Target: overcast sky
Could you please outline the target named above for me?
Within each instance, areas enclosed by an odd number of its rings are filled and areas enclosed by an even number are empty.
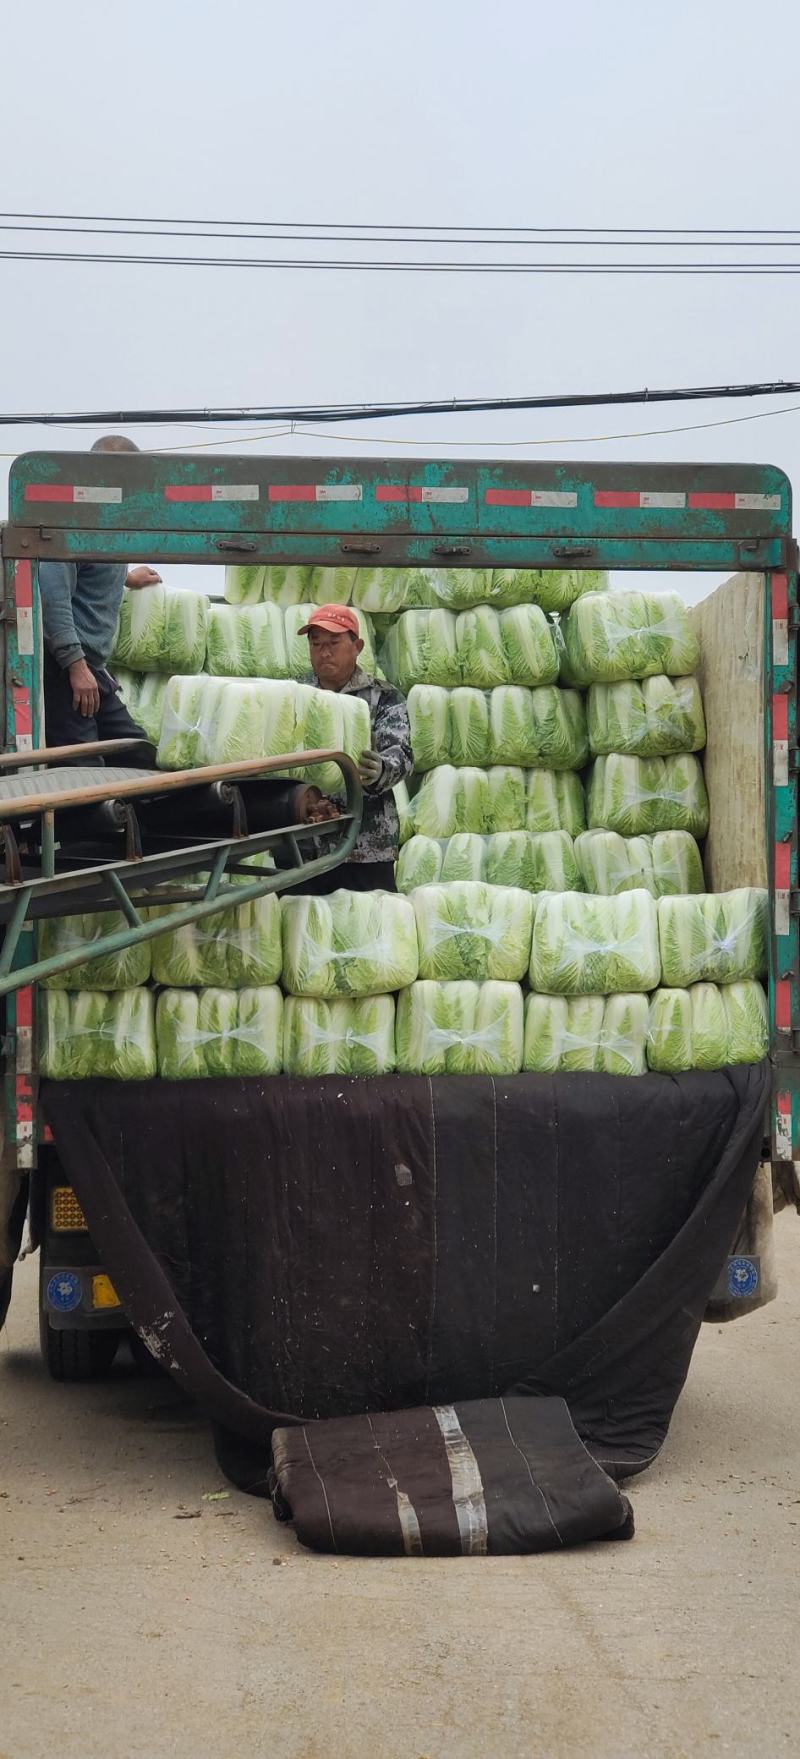
[[[543,6],[540,0],[404,0],[404,7],[313,1],[286,10],[250,0],[143,0],[110,8],[106,0],[42,1],[4,13],[1,161],[9,210],[208,218],[489,225],[792,227],[798,220],[797,75],[800,29],[796,0],[776,0],[762,12],[738,0],[672,0],[668,8],[630,0]],[[800,377],[796,279],[553,278],[351,274],[4,262],[1,405],[8,410],[362,400],[581,391]],[[726,420],[782,403],[398,420],[320,439],[259,440],[254,451],[379,454],[406,442],[408,452],[463,456],[523,457],[774,462],[800,478],[800,414],[635,439],[630,431]],[[141,443],[186,447],[211,436],[179,429],[144,433]],[[5,450],[46,446],[43,429],[3,429]],[[91,444],[72,431],[51,445]]]

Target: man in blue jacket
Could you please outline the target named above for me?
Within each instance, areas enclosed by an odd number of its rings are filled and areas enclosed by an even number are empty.
[[[160,575],[146,565],[129,570],[124,563],[40,562],[39,577],[45,645],[44,668],[45,736],[47,745],[92,744],[99,740],[146,736],[127,710],[107,666],[113,645],[124,588],[137,589],[160,583]],[[122,436],[107,436],[97,441],[91,450],[106,452],[137,452],[135,444]],[[128,754],[128,761],[145,766],[153,757],[141,752]],[[100,761],[87,752],[86,762]]]

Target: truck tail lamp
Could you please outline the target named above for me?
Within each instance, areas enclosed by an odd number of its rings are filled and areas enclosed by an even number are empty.
[[[72,1188],[68,1186],[59,1186],[51,1190],[50,1207],[50,1222],[52,1231],[56,1233],[88,1232],[86,1219],[81,1206]]]

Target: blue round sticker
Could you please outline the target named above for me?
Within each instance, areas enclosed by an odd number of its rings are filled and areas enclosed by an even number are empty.
[[[759,1280],[757,1264],[750,1257],[738,1256],[729,1260],[727,1279],[728,1292],[733,1297],[743,1298],[752,1296],[757,1292]]]
[[[80,1305],[83,1292],[80,1279],[74,1271],[65,1270],[57,1273],[50,1278],[46,1292],[48,1305],[55,1310],[64,1313],[71,1312]]]

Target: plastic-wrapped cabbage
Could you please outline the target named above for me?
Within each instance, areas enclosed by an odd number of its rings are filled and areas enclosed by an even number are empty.
[[[452,613],[440,608],[433,610],[411,610],[402,614],[392,626],[382,649],[381,660],[387,676],[405,693],[414,685],[453,686],[461,682],[461,667],[456,646],[457,621]]]
[[[451,609],[458,611],[484,604],[491,598],[491,570],[481,569],[456,568],[424,570],[424,575],[429,592],[433,594],[435,601]]]
[[[279,989],[275,986],[239,989],[207,988],[197,991],[165,989],[159,997],[155,1014],[159,1073],[163,1078],[177,1080],[223,1076],[263,1076],[280,1073],[283,1061],[283,998]]]
[[[355,695],[319,689],[313,686],[295,685],[296,722],[294,740],[294,749],[319,750],[340,750],[356,761],[371,742],[369,705]],[[326,792],[335,794],[342,789],[342,776],[337,764],[322,764],[298,769],[292,772],[301,780],[307,779]]]
[[[412,897],[419,947],[419,974],[431,979],[518,980],[525,974],[530,954],[533,908],[531,895],[519,888],[490,886],[472,880],[417,888]]]
[[[489,696],[476,688],[465,686],[448,693],[449,721],[449,755],[453,765],[483,767],[490,762]]]
[[[564,612],[582,595],[606,590],[608,577],[599,571],[517,570],[493,570],[488,596],[493,604],[505,606],[532,604],[539,606],[546,612]]]
[[[586,806],[582,782],[577,774],[569,772],[557,772],[542,769],[530,771],[527,776],[525,827],[532,832],[539,833],[561,829],[575,837],[586,828]]]
[[[274,566],[227,566],[225,572],[224,596],[227,602],[233,604],[252,604],[264,599],[283,607],[309,600],[311,571],[310,567]]]
[[[537,833],[521,831],[491,835],[488,840],[485,868],[485,878],[489,884],[518,886],[532,892],[574,890],[582,889],[582,882],[575,858],[572,838],[564,831]]]
[[[547,685],[527,690],[517,686],[501,687],[491,692],[490,731],[492,762],[526,767],[544,767],[556,770],[581,768],[586,761],[588,750],[584,705],[578,692]]]
[[[355,577],[352,590],[352,603],[356,607],[377,616],[396,614],[411,608],[433,608],[440,602],[431,586],[426,571],[413,569],[373,568],[362,568],[354,570]]]
[[[209,916],[152,940],[152,975],[157,984],[172,987],[215,987],[229,989],[269,986],[278,982],[282,964],[280,903],[277,894],[266,894],[248,903]],[[167,917],[182,906],[155,906],[153,913]]]
[[[137,671],[188,674],[200,671],[205,663],[208,610],[208,598],[195,592],[157,585],[138,591],[127,591],[123,594],[113,656],[121,666]]]
[[[531,987],[540,993],[570,995],[608,995],[653,990],[661,980],[656,905],[649,893],[636,889],[611,898],[573,893],[542,893],[536,900],[530,969]]]
[[[449,1073],[509,1075],[518,1072],[522,1063],[523,1037],[523,1001],[519,985],[511,982],[419,981],[402,991],[397,1002],[396,1036],[397,1066],[401,1072],[429,1075]]]
[[[106,991],[126,990],[148,982],[151,970],[151,943],[143,942],[120,951],[85,959],[80,964],[41,980],[45,987],[73,991],[85,990]],[[97,941],[100,937],[119,932],[127,926],[125,917],[119,912],[99,913],[44,919],[37,924],[37,955],[39,959],[49,958]]]
[[[462,831],[484,833],[491,829],[489,781],[486,771],[471,766],[459,770],[451,765],[441,764],[423,776],[422,784],[412,803],[413,822],[416,832],[435,838],[446,838]]]
[[[585,595],[574,604],[562,624],[565,653],[564,675],[571,683],[583,685],[649,677],[659,673],[680,677],[695,671],[699,658],[699,645],[689,623],[687,608],[677,593],[644,593],[627,591]]]
[[[449,755],[450,745],[450,709],[448,692],[442,687],[419,684],[410,689],[407,701],[414,763],[417,771],[431,770],[440,764],[443,756]]]
[[[114,1080],[144,1080],[156,1075],[156,1046],[152,990],[144,988],[134,988],[112,993],[93,990],[71,994],[61,990],[48,990],[40,996],[40,1065],[42,1075],[57,1080],[100,1078]]]
[[[401,848],[396,867],[396,883],[399,892],[407,894],[417,886],[437,883],[441,877],[444,850],[448,843],[427,836],[413,835]]]
[[[160,739],[168,680],[165,675],[153,673],[134,673],[115,667],[114,675],[122,697],[132,717],[152,744],[157,745]]]
[[[767,970],[768,948],[768,896],[766,890],[755,888],[740,888],[726,893],[663,897],[657,904],[662,973],[665,986],[683,988],[701,982],[725,984],[764,976]]]
[[[709,816],[708,798],[701,766],[697,757],[691,754],[648,759],[613,754],[595,759],[591,767],[587,792],[587,816],[590,827],[614,830],[625,836],[668,830],[685,830],[696,836],[704,836],[708,830]]]
[[[395,1001],[393,996],[384,995],[361,999],[341,998],[330,1002],[322,999],[288,997],[285,1004],[284,1027],[284,1067],[287,1075],[316,1076],[324,1074],[371,1076],[394,1072],[395,1065]]]
[[[500,641],[505,659],[506,671],[505,679],[497,680],[525,686],[554,683],[558,677],[559,661],[552,628],[540,607],[532,604],[522,604],[499,612]]]
[[[699,751],[705,744],[706,734],[701,694],[695,677],[670,678],[660,674],[640,681],[626,681],[614,684],[593,684],[588,691],[587,713],[590,750],[595,755],[616,752],[628,755],[653,756]]]
[[[455,621],[455,632],[459,677],[452,681],[484,689],[509,682],[509,667],[504,645],[500,619],[496,611],[488,606],[482,605],[460,613]]]
[[[493,832],[515,831],[524,828],[526,821],[526,773],[521,767],[496,765],[488,768],[486,772],[489,798],[489,824]]]
[[[311,671],[308,635],[299,635],[298,631],[306,625],[316,606],[311,602],[287,607],[283,614],[286,655],[286,670],[284,675],[299,681],[307,679]],[[359,657],[359,664],[367,671],[374,674],[376,670],[375,640],[371,620],[365,612],[357,611],[359,630],[364,647]],[[267,675],[279,676],[278,672]]]
[[[329,603],[349,604],[358,571],[354,568],[337,566],[329,567],[314,566],[309,569],[308,589],[308,597],[317,607]]]
[[[674,894],[703,892],[705,885],[702,860],[696,840],[688,831],[660,831],[648,839],[651,849],[656,897]]]
[[[607,997],[586,995],[571,998],[533,994],[526,999],[523,1067],[526,1071],[547,1073],[585,1071],[629,1075],[645,1073],[649,1012],[648,996],[641,994],[626,994]]]
[[[210,605],[209,612],[206,669],[210,675],[226,677],[286,679],[289,675],[283,610],[272,602],[251,605]]]
[[[257,757],[277,756],[296,749],[297,692],[303,688],[287,682],[200,677],[171,677],[165,698],[163,723],[157,761],[162,769],[184,769]]]
[[[411,900],[403,896],[380,892],[356,893],[340,890],[326,898],[283,896],[282,910],[283,985],[290,994],[320,997],[341,995],[364,996],[393,992],[414,981],[418,971],[417,933]]]
[[[760,982],[747,980],[720,987],[703,981],[688,988],[660,988],[651,999],[648,1044],[648,1063],[651,1070],[674,1074],[692,1069],[711,1070],[738,1063],[757,1063],[768,1053],[769,1033],[766,996]]]
[[[224,596],[227,603],[237,605],[258,603],[264,596],[264,576],[266,571],[263,566],[249,566],[227,565],[225,569]]]
[[[610,896],[636,889],[645,889],[656,897],[657,893],[653,867],[652,839],[644,837],[623,837],[616,832],[594,829],[582,833],[575,839],[575,854],[585,890],[590,893]]]
[[[406,782],[404,781],[395,785],[392,791],[398,814],[399,828],[399,839],[401,847],[414,833],[413,810]]]
[[[440,879],[442,884],[454,881],[481,880],[485,878],[488,839],[474,833],[457,833],[443,844],[442,866]]]

